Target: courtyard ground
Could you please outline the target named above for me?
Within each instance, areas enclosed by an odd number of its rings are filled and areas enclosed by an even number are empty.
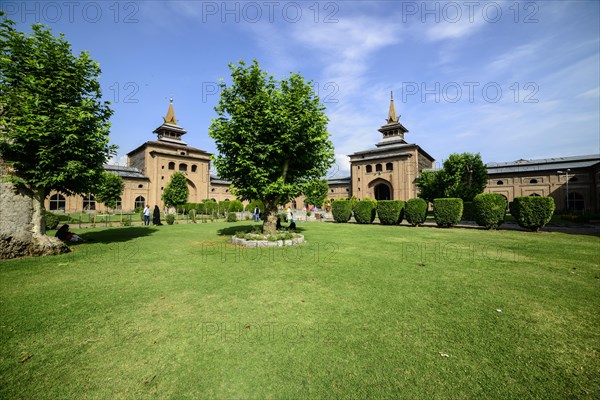
[[[297,247],[260,249],[239,248],[226,243],[232,234],[253,225],[247,221],[235,223],[179,224],[171,226],[76,229],[88,242],[73,246],[73,252],[62,256],[0,261],[0,398],[332,398],[600,398],[600,237],[553,232],[532,233],[515,230],[489,231],[469,229],[318,223],[298,223],[308,243]]]

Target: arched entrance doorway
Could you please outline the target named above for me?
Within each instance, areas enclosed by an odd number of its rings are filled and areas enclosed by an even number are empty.
[[[391,191],[389,185],[388,185],[384,183],[378,183],[374,188],[375,199],[378,200],[391,200]]]

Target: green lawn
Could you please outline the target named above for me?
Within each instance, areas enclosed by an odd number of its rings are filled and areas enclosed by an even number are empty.
[[[227,244],[228,236],[251,223],[218,223],[151,227],[100,228],[76,230],[92,242],[73,246],[73,253],[61,256],[0,262],[0,399],[112,398],[382,398],[505,399],[600,398],[600,239],[594,236],[467,229],[447,229],[323,223],[299,223],[308,243],[294,248],[240,249]]]

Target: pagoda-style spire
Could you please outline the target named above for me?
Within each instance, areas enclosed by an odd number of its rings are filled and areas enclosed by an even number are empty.
[[[177,125],[177,121],[174,113],[173,102],[173,98],[170,98],[170,102],[167,114],[164,118],[163,116],[164,123],[152,132],[158,135],[158,140],[165,141],[176,141],[176,143],[180,143],[185,144],[180,137],[186,133],[186,132],[183,128]]]
[[[399,122],[400,116],[396,114],[393,97],[393,92],[391,92],[390,103],[389,109],[388,116],[386,120],[386,124],[382,126],[379,130],[383,136],[383,141],[376,145],[378,146],[393,143],[406,143],[404,139],[404,134],[409,131]]]
[[[388,124],[397,123],[399,120],[399,116],[397,116],[394,105],[393,95],[393,91],[390,92],[391,96],[389,110],[387,121]]]
[[[173,103],[173,99],[171,96],[168,111],[166,117],[163,117],[164,121],[164,123],[175,125],[177,125],[177,123],[174,112]]]

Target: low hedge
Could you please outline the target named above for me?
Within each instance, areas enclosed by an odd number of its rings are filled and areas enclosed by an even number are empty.
[[[381,200],[377,202],[377,215],[379,219],[381,224],[386,225],[394,225],[398,224],[402,221],[404,212],[405,202],[398,200]]]
[[[418,226],[423,224],[426,220],[428,205],[427,201],[423,199],[419,198],[414,198],[408,200],[405,205],[404,215],[407,221],[413,226]]]
[[[510,208],[511,213],[521,227],[537,232],[551,220],[555,207],[554,199],[552,197],[532,196],[516,197],[512,203],[511,201]]]
[[[506,213],[506,207],[507,205],[505,197],[500,194],[494,193],[482,193],[475,196],[473,203],[475,210],[475,220],[478,225],[486,228],[487,229],[497,229],[504,221]]]
[[[456,225],[461,220],[463,209],[463,201],[459,198],[439,198],[433,200],[433,209],[435,221],[439,227],[450,227]]]
[[[476,221],[475,216],[475,206],[473,202],[463,202],[463,212],[461,220],[464,221]]]
[[[368,224],[372,223],[375,218],[376,214],[376,203],[370,200],[363,200],[357,202],[353,208],[353,212],[355,220],[358,224]]]
[[[335,200],[332,204],[332,214],[335,222],[341,223],[345,223],[349,221],[352,215],[352,202],[348,200]]]

